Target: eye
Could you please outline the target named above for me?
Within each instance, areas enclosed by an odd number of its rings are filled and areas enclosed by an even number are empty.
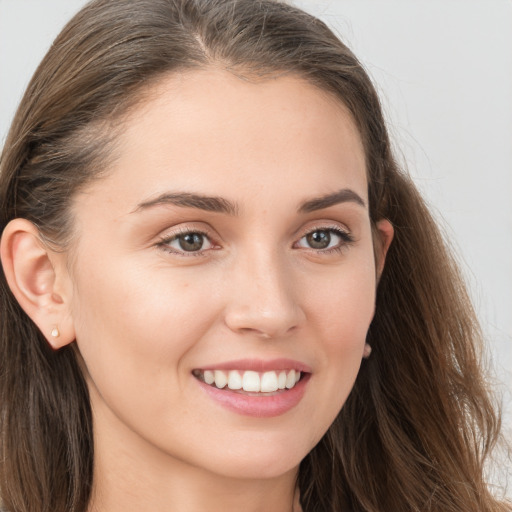
[[[297,246],[300,247],[308,248],[320,251],[326,251],[340,249],[354,241],[351,235],[337,228],[326,228],[324,229],[317,229],[308,233],[297,242]]]
[[[158,244],[171,252],[178,253],[195,253],[207,250],[214,246],[206,234],[198,231],[187,231],[189,232],[184,232],[165,239]]]

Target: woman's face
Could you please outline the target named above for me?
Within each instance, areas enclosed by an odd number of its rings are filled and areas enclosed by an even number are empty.
[[[174,75],[157,85],[153,96],[131,114],[117,146],[118,157],[107,175],[76,196],[74,207],[77,235],[69,266],[73,291],[71,309],[77,343],[84,360],[94,416],[96,439],[131,452],[134,462],[147,453],[161,461],[174,461],[222,475],[241,477],[271,477],[293,470],[324,434],[343,405],[353,385],[362,360],[365,337],[374,312],[376,273],[368,206],[364,153],[358,132],[346,109],[335,99],[298,78],[282,77],[256,83],[242,80],[224,71],[207,70]]]

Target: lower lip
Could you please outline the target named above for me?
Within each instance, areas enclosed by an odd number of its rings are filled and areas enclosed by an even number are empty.
[[[219,389],[198,380],[197,381],[203,390],[220,405],[232,411],[241,415],[265,418],[274,417],[284,414],[296,406],[301,400],[305,392],[305,389],[311,374],[307,374],[291,389],[282,391],[272,395],[247,395],[227,389]]]

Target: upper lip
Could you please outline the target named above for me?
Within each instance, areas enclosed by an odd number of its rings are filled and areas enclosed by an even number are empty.
[[[271,371],[289,370],[293,369],[299,371],[307,373],[311,373],[312,370],[310,366],[302,362],[286,358],[280,358],[269,360],[255,359],[242,359],[223,362],[199,367],[198,369],[203,371],[210,370],[222,370],[226,371],[233,370],[238,370],[262,372]]]

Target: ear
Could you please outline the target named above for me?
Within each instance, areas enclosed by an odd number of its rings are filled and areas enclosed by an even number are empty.
[[[387,253],[394,236],[394,228],[390,221],[386,219],[382,219],[377,222],[375,227],[376,235],[374,238],[376,264],[377,280],[379,280],[384,268]]]
[[[58,349],[74,341],[75,337],[74,327],[70,311],[70,303],[72,287],[65,263],[65,255],[51,250],[42,240],[37,227],[26,219],[14,219],[5,227],[0,243],[0,256],[7,282],[14,296],[22,308],[37,326],[54,349]]]

